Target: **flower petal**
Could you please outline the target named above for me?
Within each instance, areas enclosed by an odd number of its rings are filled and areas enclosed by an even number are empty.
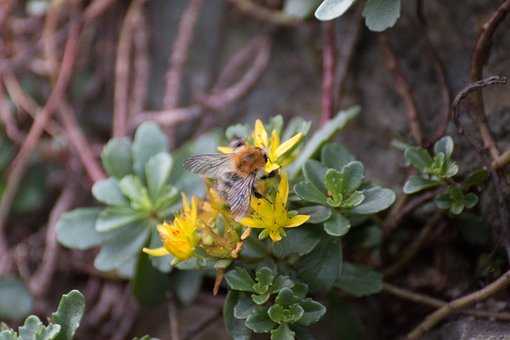
[[[268,221],[272,220],[273,214],[273,205],[267,200],[263,198],[260,198],[252,197],[251,202],[251,206],[253,210],[261,219],[262,220],[268,220]]]
[[[276,163],[274,163],[269,160],[268,160],[264,168],[265,173],[268,174],[277,169],[280,168],[280,165]]]
[[[246,227],[255,228],[265,228],[265,227],[260,219],[257,218],[245,217],[241,219],[240,218],[239,223],[242,225]]]
[[[255,123],[255,128],[253,132],[253,137],[255,146],[262,148],[264,148],[268,146],[268,136],[264,126],[261,120],[257,119]]]
[[[308,215],[296,215],[288,220],[287,223],[286,228],[291,228],[299,226],[306,222],[310,219],[310,216]]]
[[[169,255],[169,252],[163,247],[159,247],[161,248],[152,248],[154,249],[147,248],[143,248],[143,252],[148,254],[149,255],[159,257]]]
[[[288,178],[286,173],[282,172],[280,175],[280,182],[278,187],[278,191],[276,195],[274,204],[275,206],[275,211],[278,211],[286,214],[286,207],[288,196]]]
[[[277,155],[277,150],[280,144],[280,140],[278,132],[275,130],[273,130],[271,136],[271,143],[268,158],[274,162],[277,161],[278,156]]]
[[[298,143],[299,143],[303,136],[303,133],[298,133],[283,143],[279,145],[275,152],[277,154],[275,155],[277,159],[284,155],[287,152]]]
[[[233,148],[226,146],[221,146],[217,147],[217,149],[220,153],[229,154],[227,153],[232,153],[234,152]]]

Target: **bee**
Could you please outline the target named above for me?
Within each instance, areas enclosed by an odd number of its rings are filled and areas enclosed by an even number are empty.
[[[258,147],[246,145],[242,140],[237,140],[230,144],[234,148],[234,152],[226,154],[215,153],[195,155],[187,159],[184,163],[184,167],[189,171],[193,173],[202,175],[216,180],[216,189],[225,201],[229,204],[232,214],[237,217],[242,217],[248,212],[250,205],[250,200],[252,193],[256,194],[255,186],[256,180],[264,177],[264,167],[268,159],[265,151]]]

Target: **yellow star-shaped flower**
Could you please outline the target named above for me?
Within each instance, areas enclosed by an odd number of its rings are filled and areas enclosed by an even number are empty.
[[[242,218],[239,222],[243,226],[251,228],[260,228],[265,230],[259,235],[268,236],[275,242],[280,241],[285,233],[284,228],[290,228],[297,227],[309,220],[310,216],[306,215],[297,215],[290,217],[287,210],[288,190],[288,179],[286,174],[282,173],[277,192],[273,203],[264,198],[260,198],[252,197],[251,201],[252,213],[249,217]]]
[[[171,254],[179,261],[183,261],[189,258],[194,254],[195,248],[198,242],[198,237],[196,232],[199,223],[198,216],[198,199],[194,196],[190,203],[186,196],[183,194],[182,203],[183,201],[183,208],[181,213],[176,216],[171,224],[165,222],[157,226],[163,245],[162,247],[153,249],[143,248],[143,251],[148,254],[154,256],[165,256]]]

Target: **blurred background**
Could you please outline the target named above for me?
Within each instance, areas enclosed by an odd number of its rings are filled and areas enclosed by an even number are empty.
[[[24,282],[33,314],[47,315],[54,310],[61,293],[78,288],[86,296],[87,310],[78,334],[78,339],[128,339],[146,334],[162,339],[170,339],[168,304],[144,308],[134,299],[127,281],[98,272],[92,264],[97,250],[66,250],[56,243],[54,223],[63,212],[94,202],[89,187],[105,175],[98,160],[104,144],[113,136],[132,136],[135,127],[147,120],[157,121],[169,138],[172,151],[210,130],[280,114],[286,119],[297,116],[313,121],[312,130],[332,113],[358,103],[362,112],[338,137],[365,165],[369,178],[400,193],[407,174],[398,143],[425,144],[445,129],[456,139],[456,158],[467,171],[480,165],[471,147],[446,123],[453,97],[472,80],[472,59],[479,32],[503,1],[476,0],[456,1],[403,1],[399,21],[385,32],[373,32],[364,27],[361,2],[334,21],[321,22],[312,16],[320,1],[306,0],[2,0],[0,4],[0,195],[0,275]],[[394,278],[398,284],[450,301],[468,288],[478,288],[498,277],[507,262],[504,254],[496,250],[498,242],[492,238],[490,228],[461,229],[455,219],[429,237],[411,266]],[[385,294],[355,300],[339,296],[320,297],[330,302],[327,319],[315,327],[319,339],[393,339],[420,321],[431,309]],[[170,320],[177,322],[180,339],[228,339],[221,315],[223,295],[211,296],[213,279],[208,277],[171,299]],[[484,105],[493,134],[501,151],[510,145],[510,97],[507,87],[494,87],[484,93]],[[484,75],[509,75],[510,21],[502,21],[492,38],[492,47],[484,69]],[[414,237],[429,215],[425,210],[408,219],[384,247],[389,253]],[[494,191],[486,190],[480,209],[489,222],[494,210]],[[365,253],[356,255],[369,265],[381,266],[380,261]],[[332,103],[327,101],[327,72],[331,74]],[[495,311],[507,307],[508,299],[493,300]],[[413,128],[413,122],[420,124],[420,135]],[[13,328],[18,321],[4,319]]]

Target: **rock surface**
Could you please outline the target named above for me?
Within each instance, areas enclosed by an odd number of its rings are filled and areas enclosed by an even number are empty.
[[[431,333],[423,340],[510,340],[510,323],[494,322],[493,321],[479,320],[467,318],[448,323],[443,326],[439,329]]]

